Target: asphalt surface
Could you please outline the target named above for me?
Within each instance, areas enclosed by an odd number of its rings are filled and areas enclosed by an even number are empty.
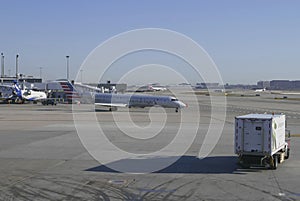
[[[155,200],[300,200],[300,146],[300,114],[299,99],[274,99],[275,95],[266,93],[259,96],[227,96],[226,117],[220,138],[208,156],[202,159],[198,158],[199,151],[203,144],[207,131],[222,124],[222,119],[218,119],[222,111],[221,105],[216,106],[215,114],[211,115],[210,96],[200,95],[196,96],[199,101],[193,101],[191,93],[182,92],[189,107],[178,113],[173,109],[154,108],[150,109],[143,108],[125,109],[121,109],[115,112],[109,112],[104,109],[99,109],[94,114],[92,105],[77,105],[72,109],[71,105],[43,106],[38,104],[14,105],[0,104],[0,200]],[[233,122],[235,116],[251,113],[265,113],[284,113],[287,117],[288,126],[293,136],[291,144],[292,148],[290,158],[278,166],[278,170],[272,170],[261,168],[242,169],[237,164],[237,158],[233,151],[233,135],[234,127]],[[105,149],[105,141],[97,141],[93,139],[96,152],[104,160],[111,161],[106,164],[101,164],[91,156],[82,143],[79,136],[89,136],[93,118],[97,121],[110,142],[125,152],[138,154],[137,157],[119,159],[111,150]],[[181,158],[174,163],[153,173],[145,173],[157,164],[162,164],[166,161],[178,159],[178,150],[167,150],[167,156],[147,158],[140,155],[150,154],[165,147],[172,142],[181,125],[184,133],[177,143],[178,149],[183,146],[193,137],[194,125],[198,134]],[[77,129],[86,129],[78,135],[75,125],[73,113],[77,114]],[[212,115],[215,121],[209,128]],[[127,170],[126,173],[117,170]],[[119,126],[125,129],[120,131]],[[156,133],[151,137],[151,132]],[[160,123],[165,120],[165,124]]]

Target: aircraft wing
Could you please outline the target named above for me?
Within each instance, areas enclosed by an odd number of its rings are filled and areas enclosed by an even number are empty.
[[[13,98],[15,96],[11,95],[9,96],[0,96],[0,100],[9,100]]]
[[[94,104],[98,106],[111,107],[127,107],[128,105],[127,104],[117,103],[96,103]]]
[[[2,92],[6,91],[10,91],[14,89],[14,87],[13,86],[5,85],[0,85],[0,91]]]

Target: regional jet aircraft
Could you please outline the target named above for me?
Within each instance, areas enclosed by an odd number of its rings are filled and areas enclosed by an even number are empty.
[[[153,90],[154,91],[165,91],[168,89],[166,87],[151,85],[149,85],[149,89]]]
[[[256,89],[255,92],[262,92],[266,91],[266,88],[261,88],[263,89]]]
[[[24,90],[20,89],[20,87],[18,83],[16,81],[13,86],[14,90],[14,92],[20,99],[30,101],[42,101],[47,99],[47,96],[45,92],[31,90],[26,88]]]
[[[182,108],[187,107],[187,105],[177,99],[177,98],[169,96],[161,96],[134,94],[128,94],[106,93],[101,93],[95,92],[90,94],[92,98],[93,96],[95,105],[101,106],[108,107],[110,111],[115,110],[119,107],[142,107],[140,108],[148,107],[159,106],[167,108],[175,108],[175,111],[178,112],[178,110]],[[69,81],[65,80],[58,80],[64,91],[68,96],[67,97],[74,101],[78,100],[79,94],[75,88]]]
[[[6,85],[1,85],[0,88],[0,100],[1,100],[8,102],[9,100],[18,99],[23,101],[21,102],[28,101],[43,101],[47,99],[47,96],[45,92],[31,90],[26,88],[24,90],[20,88],[20,87],[17,81],[14,81],[14,83],[12,86]]]
[[[148,107],[159,106],[167,108],[173,108],[177,109],[174,111],[178,112],[178,109],[180,109],[185,107],[188,106],[174,97],[168,96],[161,96],[134,94],[125,94],[103,93],[98,93],[96,94],[95,95],[95,105],[110,107],[110,110],[116,110],[118,106],[119,107],[142,107],[140,108]]]

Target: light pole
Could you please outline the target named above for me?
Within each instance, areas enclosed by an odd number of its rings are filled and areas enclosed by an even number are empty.
[[[69,80],[69,57],[71,56],[66,56],[66,63],[67,61],[66,66],[67,64],[66,68],[67,66],[67,80]]]
[[[1,53],[1,77],[4,77],[5,72],[4,69],[4,55],[5,54]]]
[[[18,61],[19,55],[17,53],[16,58],[16,80],[18,80]]]

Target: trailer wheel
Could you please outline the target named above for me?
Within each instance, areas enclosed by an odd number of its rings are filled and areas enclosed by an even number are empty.
[[[288,159],[290,154],[290,149],[288,149],[290,148],[286,149],[285,153],[286,151],[285,155],[285,159]]]
[[[113,106],[109,108],[109,111],[117,111],[117,107]]]
[[[249,169],[250,168],[250,164],[248,163],[246,163],[246,161],[241,159],[241,157],[239,157],[238,164],[241,168],[245,169]]]
[[[244,169],[249,169],[250,168],[250,164],[240,163],[240,166]]]
[[[275,169],[273,170],[277,169],[278,163],[278,158],[277,154],[274,154],[272,158],[272,160],[271,169]]]

